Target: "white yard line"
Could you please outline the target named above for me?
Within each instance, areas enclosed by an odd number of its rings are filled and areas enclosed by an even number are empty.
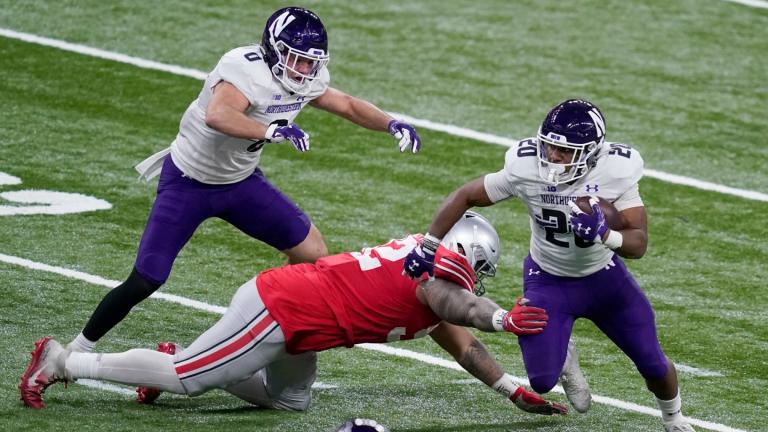
[[[49,265],[18,257],[0,253],[0,262],[21,266],[29,269],[48,272],[60,275],[109,288],[115,287],[120,282],[61,267]],[[414,360],[436,366],[459,371],[463,371],[462,367],[454,361],[444,359],[430,355],[381,344],[360,344],[356,347]],[[604,396],[592,395],[595,402],[634,412],[660,417],[660,412],[656,409]],[[223,314],[226,308],[174,295],[161,294],[156,292],[152,297],[213,313]],[[691,424],[707,429],[720,432],[747,432],[729,426],[697,419],[689,418]],[[103,390],[114,391],[125,393],[124,388],[104,383],[94,381],[89,384]],[[528,379],[517,377],[512,377],[515,382],[528,385]],[[561,386],[556,386],[553,391],[563,393]]]
[[[768,9],[768,2],[761,0],[723,0],[723,1],[741,4],[742,5],[758,8]]]
[[[206,72],[175,65],[167,64],[68,42],[4,28],[0,28],[0,36],[15,39],[46,46],[132,65],[141,68],[161,71],[202,80],[208,76]],[[679,184],[709,191],[732,195],[747,199],[768,202],[768,194],[756,191],[736,188],[651,169],[645,169],[644,174],[649,177],[675,184]],[[476,131],[457,126],[419,119],[401,113],[389,113],[396,117],[401,118],[419,127],[437,131],[451,135],[508,147],[514,145],[518,140]],[[765,4],[767,3],[754,1],[752,3]]]

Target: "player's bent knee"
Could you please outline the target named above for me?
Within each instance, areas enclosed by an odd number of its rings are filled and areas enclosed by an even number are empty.
[[[298,397],[282,397],[278,400],[274,400],[272,406],[273,408],[282,410],[291,411],[302,412],[308,410],[310,406],[312,397],[309,391],[306,395],[302,395]]]
[[[548,375],[533,377],[529,377],[530,385],[535,392],[542,394],[549,392],[555,386],[558,381],[559,376],[556,374],[552,375]]]
[[[308,235],[301,243],[294,247],[283,251],[288,257],[291,264],[306,263],[313,263],[318,259],[329,254],[320,231],[313,225],[311,225]]]

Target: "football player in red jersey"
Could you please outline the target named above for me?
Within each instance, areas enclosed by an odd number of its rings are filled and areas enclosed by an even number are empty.
[[[527,305],[525,299],[519,299],[511,311],[504,310],[490,300],[476,295],[483,277],[494,275],[499,253],[499,238],[491,224],[479,214],[468,212],[445,237],[435,259],[434,280],[401,277],[404,257],[422,240],[420,234],[361,251],[325,257],[312,264],[290,265],[265,271],[241,286],[221,320],[199,337],[188,347],[172,355],[145,349],[137,349],[115,354],[102,354],[70,352],[48,336],[39,340],[19,386],[24,404],[34,408],[43,408],[42,393],[51,383],[81,378],[101,379],[194,396],[215,388],[221,388],[251,403],[264,407],[291,410],[307,410],[311,399],[310,389],[316,375],[316,352],[336,347],[410,339],[429,335],[475,377],[503,395],[524,411],[540,414],[564,414],[567,409],[517,385],[465,326],[471,326],[486,332],[507,331],[520,335],[542,333],[548,318],[544,310]]]

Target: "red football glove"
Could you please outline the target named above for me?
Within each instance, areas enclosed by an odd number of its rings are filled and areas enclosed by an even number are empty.
[[[566,406],[555,402],[551,402],[544,399],[536,393],[527,390],[520,386],[509,398],[517,407],[526,412],[544,415],[561,414],[567,414],[568,410]]]
[[[548,320],[548,316],[545,310],[537,307],[527,306],[529,299],[518,297],[512,310],[508,311],[503,318],[502,325],[505,331],[511,332],[518,336],[525,335],[534,335],[543,332]]]

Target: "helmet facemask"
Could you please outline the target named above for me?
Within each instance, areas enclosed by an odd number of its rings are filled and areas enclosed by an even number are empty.
[[[566,137],[552,132],[544,135],[539,128],[538,137],[537,155],[539,160],[539,174],[542,179],[553,185],[571,182],[584,176],[594,163],[595,158],[604,139],[583,143],[569,143]],[[570,160],[563,163],[554,162],[549,160],[548,148],[559,148],[561,153],[571,154]]]
[[[494,277],[496,273],[496,263],[500,255],[499,245],[500,241],[497,233],[489,221],[477,213],[468,210],[460,221],[456,223],[443,239],[441,243],[445,247],[464,256],[472,267],[475,275],[474,293],[479,296],[483,295],[486,291],[482,280],[487,277]]]
[[[277,54],[278,60],[272,68],[272,72],[277,79],[290,91],[301,95],[305,95],[311,92],[313,83],[318,74],[329,62],[329,54],[321,49],[311,48],[307,51],[303,51],[287,45],[285,42],[280,40],[273,43],[273,49]]]
[[[487,277],[491,278],[496,276],[496,266],[492,263],[488,253],[486,253],[485,248],[479,243],[473,243],[470,245],[471,255],[471,263],[476,277],[476,281],[474,289],[474,293],[478,296],[484,295],[486,291],[482,280]]]

